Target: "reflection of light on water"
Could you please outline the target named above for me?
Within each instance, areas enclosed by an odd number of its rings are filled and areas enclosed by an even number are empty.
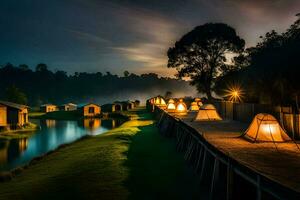
[[[45,120],[45,125],[46,123],[47,128],[52,128],[56,126],[56,120]]]
[[[6,141],[1,142],[0,153],[0,164],[3,164],[7,162],[8,156],[8,146],[9,142],[8,140]]]
[[[84,122],[83,123],[85,128],[92,130],[94,130],[100,127],[101,125],[101,119],[93,118],[91,119],[84,119]]]
[[[70,143],[81,138],[86,135],[98,135],[103,133],[117,126],[118,124],[116,120],[105,120],[108,125],[107,127],[101,126],[101,119],[95,119],[86,123],[89,128],[84,128],[84,122],[78,123],[75,121],[58,121],[52,120],[47,122],[45,121],[41,121],[41,129],[27,139],[20,139],[16,140],[13,144],[9,142],[4,143],[0,139],[0,171],[11,169],[24,164],[28,162],[33,158],[44,154],[50,151],[55,149],[59,146],[63,144]]]
[[[23,139],[19,139],[19,146],[18,144],[19,148],[19,151],[22,152],[26,150],[28,145],[28,139],[26,138],[21,138]]]

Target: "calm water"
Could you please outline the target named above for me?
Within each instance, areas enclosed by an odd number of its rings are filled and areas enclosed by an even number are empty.
[[[0,140],[0,171],[5,171],[25,164],[35,157],[42,155],[52,150],[56,149],[59,145],[70,143],[79,139],[87,135],[98,135],[118,126],[122,123],[118,120],[106,119],[85,119],[81,121],[68,121],[46,120],[41,120],[31,121],[40,125],[41,129],[37,131],[28,138],[24,139]]]

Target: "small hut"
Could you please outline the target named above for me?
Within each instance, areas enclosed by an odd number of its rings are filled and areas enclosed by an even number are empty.
[[[202,106],[198,112],[196,117],[195,120],[196,121],[215,121],[222,120],[222,119],[219,115],[215,107],[211,104],[206,104]]]
[[[19,127],[23,126],[28,123],[28,106],[14,103],[5,101],[0,101],[0,122],[2,125],[0,126],[9,126],[13,128]]]
[[[58,106],[57,106],[53,104],[45,104],[40,106],[40,111],[43,112],[47,113],[50,112],[58,111],[59,110]]]
[[[271,114],[260,113],[255,116],[252,122],[249,127],[244,134],[244,137],[252,141],[253,142],[281,142],[288,141],[292,140],[290,138],[281,127],[280,125],[274,116],[270,115]]]
[[[103,112],[117,112],[122,111],[122,104],[118,103],[114,103],[112,104],[105,104],[101,106],[102,113]]]
[[[0,104],[0,127],[6,127],[7,125],[7,106]]]
[[[100,105],[99,105],[92,103],[87,103],[89,104],[85,104],[80,107],[79,110],[82,116],[87,117],[96,117],[100,115],[101,113],[101,109]]]
[[[59,110],[62,111],[73,111],[77,110],[77,105],[72,103],[66,103],[68,104],[64,104],[60,106],[59,105]]]
[[[117,102],[115,103],[120,103],[122,106],[122,110],[126,111],[127,110],[133,109],[135,107],[133,102],[127,101],[123,102]]]

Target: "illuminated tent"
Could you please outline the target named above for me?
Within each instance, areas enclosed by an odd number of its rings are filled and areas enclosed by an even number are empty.
[[[190,108],[189,110],[192,111],[198,111],[199,110],[199,106],[197,102],[196,103],[195,101],[191,103]]]
[[[154,104],[155,98],[152,98],[149,100],[150,104]]]
[[[184,103],[182,99],[180,99],[178,104],[176,106],[176,112],[181,113],[186,113],[187,111],[187,107],[185,103]]]
[[[206,104],[202,106],[198,112],[196,117],[195,120],[196,121],[215,121],[222,120],[222,119],[217,112],[216,108],[211,104]]]
[[[176,107],[175,102],[173,99],[169,99],[167,106],[167,111],[170,112],[175,112],[176,111]]]
[[[270,115],[271,114],[260,113],[255,116],[252,122],[249,127],[244,134],[244,137],[254,142],[282,142],[291,140],[290,138],[281,127],[280,125],[274,116]]]
[[[201,101],[201,99],[199,98],[195,98],[194,101],[197,102]]]
[[[203,103],[202,103],[200,98],[196,98],[195,97],[194,102],[196,102],[200,109],[201,106],[203,106]]]
[[[154,104],[157,106],[165,108],[166,107],[166,103],[163,97],[159,96],[157,96],[154,101]]]

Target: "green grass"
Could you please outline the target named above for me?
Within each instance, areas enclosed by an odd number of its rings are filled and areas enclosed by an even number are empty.
[[[38,161],[13,179],[12,181],[0,183],[0,199],[112,199],[188,199],[193,198],[199,195],[198,184],[195,180],[192,170],[187,167],[181,155],[175,152],[175,145],[172,140],[160,136],[151,115],[143,110],[140,110],[127,113],[132,119],[118,128],[112,130],[103,135],[87,138],[79,141],[60,149]]]
[[[42,114],[36,113],[36,114],[31,116],[31,118],[47,119],[64,120],[77,120],[81,118],[80,114],[76,111],[53,111],[55,112],[50,112]]]
[[[43,112],[29,112],[28,116],[31,118],[38,118],[43,116],[44,115],[46,114]]]

